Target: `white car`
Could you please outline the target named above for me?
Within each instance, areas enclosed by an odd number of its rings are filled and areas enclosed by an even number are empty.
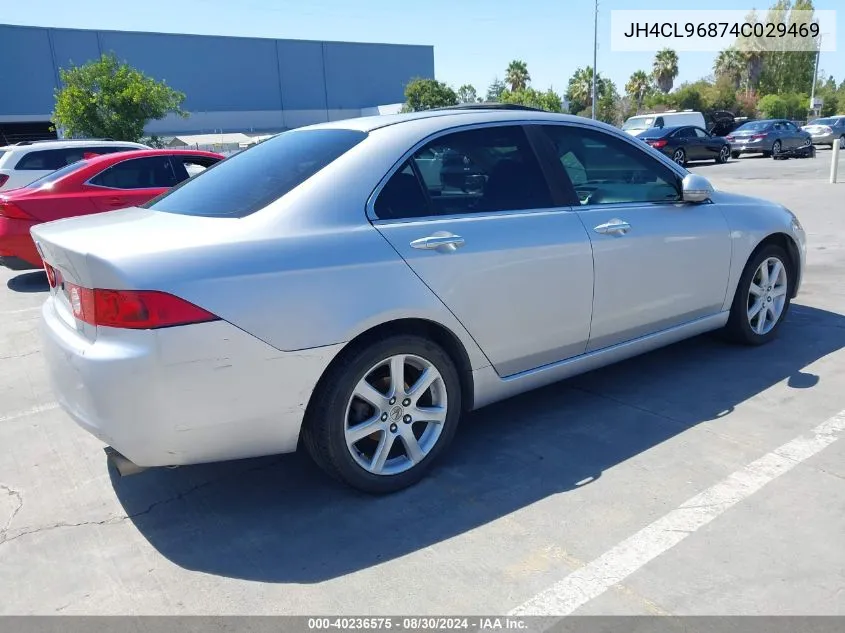
[[[626,120],[622,127],[622,130],[633,136],[638,136],[647,129],[657,128],[687,126],[693,126],[708,130],[704,116],[701,112],[687,111],[680,112],[674,111],[668,111],[663,113],[649,114],[634,116]]]
[[[11,145],[0,147],[0,191],[23,187],[40,178],[60,168],[84,158],[86,154],[102,154],[141,149],[149,149],[147,145],[131,142],[124,142],[109,140],[88,139],[84,140],[27,141]]]

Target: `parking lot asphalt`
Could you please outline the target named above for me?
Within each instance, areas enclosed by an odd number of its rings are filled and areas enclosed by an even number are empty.
[[[767,614],[772,615],[845,614],[845,419],[845,186],[827,184],[830,151],[821,149],[815,159],[779,161],[749,157],[723,164],[692,167],[722,189],[775,199],[797,212],[809,235],[808,265],[803,287],[776,342],[761,348],[733,347],[707,335],[482,409],[466,419],[449,454],[430,477],[412,489],[382,499],[361,495],[329,482],[302,454],[148,472],[121,479],[108,470],[101,443],[80,429],[54,404],[35,327],[47,286],[42,273],[0,273],[0,614],[502,614],[513,611],[561,614]]]

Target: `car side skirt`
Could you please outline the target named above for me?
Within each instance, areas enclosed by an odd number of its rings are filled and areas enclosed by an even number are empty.
[[[700,334],[718,329],[726,325],[730,312],[724,311],[716,314],[700,318],[690,322],[625,342],[534,369],[502,378],[490,366],[473,371],[474,397],[474,409],[538,388],[669,345]]]

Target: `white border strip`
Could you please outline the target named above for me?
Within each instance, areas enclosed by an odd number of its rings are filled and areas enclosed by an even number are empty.
[[[803,435],[783,445],[690,499],[677,508],[617,545],[602,555],[511,611],[508,615],[517,616],[531,615],[566,616],[619,583],[638,570],[741,501],[751,496],[767,484],[835,442],[845,430],[845,409],[815,428],[807,435]]]

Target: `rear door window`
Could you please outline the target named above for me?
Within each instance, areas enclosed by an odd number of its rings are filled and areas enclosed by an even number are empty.
[[[155,199],[146,205],[150,209],[179,214],[212,217],[244,217],[262,209],[307,180],[365,139],[368,134],[356,130],[334,129],[291,130],[257,144],[221,162],[208,171],[186,181],[166,194]]]
[[[110,167],[88,181],[92,185],[115,189],[131,190],[136,189],[169,188],[177,184],[176,176],[169,157],[165,156],[156,156],[126,160]]]
[[[415,153],[412,159],[426,189],[432,215],[449,215],[549,208],[553,206],[550,193],[539,163],[523,129],[518,126],[492,126],[444,135],[431,142]],[[414,198],[414,205],[409,205],[403,217],[416,217],[419,198],[411,184],[406,170],[401,170],[385,188],[392,195],[394,180],[401,179],[408,183],[400,188],[405,196]],[[374,208],[380,219],[384,212],[379,208],[389,206],[379,200]],[[395,210],[391,210],[389,217],[396,218]]]

